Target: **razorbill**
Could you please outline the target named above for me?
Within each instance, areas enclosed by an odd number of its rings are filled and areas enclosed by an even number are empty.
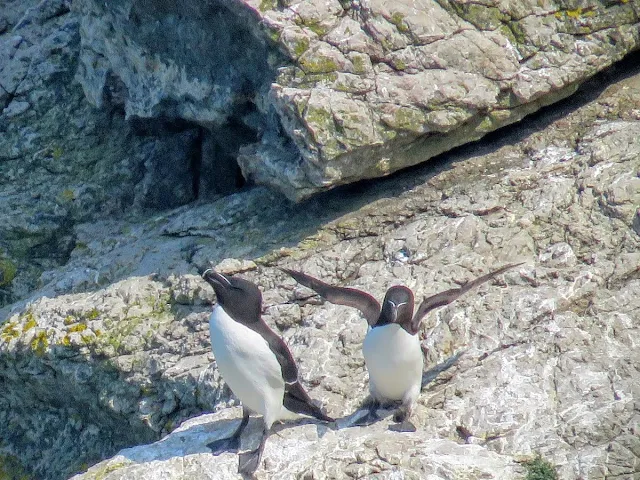
[[[290,351],[284,341],[270,329],[261,317],[262,295],[257,286],[250,281],[237,277],[232,277],[207,269],[202,276],[215,290],[217,300],[210,317],[210,331],[212,348],[218,369],[222,377],[243,406],[243,419],[231,437],[214,441],[206,445],[216,454],[226,450],[238,450],[240,445],[240,435],[248,423],[250,411],[263,416],[263,436],[257,449],[240,455],[238,473],[250,475],[259,467],[265,443],[272,425],[277,420],[297,418],[299,414],[308,415],[327,422],[334,422],[332,418],[326,415],[315,405],[298,380],[298,370]]]
[[[387,406],[401,402],[394,415],[394,420],[400,424],[391,428],[398,431],[415,431],[415,427],[409,420],[413,406],[420,392],[423,368],[423,355],[418,334],[421,321],[428,312],[438,307],[449,304],[465,293],[504,272],[523,263],[507,265],[456,288],[444,291],[424,299],[414,314],[414,294],[407,286],[392,286],[387,291],[382,305],[370,294],[354,288],[332,286],[306,274],[288,269],[282,269],[299,283],[313,290],[331,303],[353,307],[360,310],[370,326],[363,343],[363,353],[369,376],[370,401],[368,414],[355,424],[366,425],[372,423],[378,419],[376,411],[380,406]]]

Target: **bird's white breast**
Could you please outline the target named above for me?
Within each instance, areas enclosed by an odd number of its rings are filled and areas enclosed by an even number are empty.
[[[389,400],[404,400],[408,396],[417,396],[420,390],[423,366],[423,357],[418,336],[409,334],[396,323],[373,328],[367,333],[363,345],[363,353],[369,374],[370,390],[372,395],[380,401]]]
[[[218,369],[227,384],[244,405],[254,412],[263,415],[268,426],[281,417],[283,408],[284,382],[280,365],[264,339],[259,334],[247,327],[233,320],[220,305],[216,305],[210,317],[210,331],[212,347]]]

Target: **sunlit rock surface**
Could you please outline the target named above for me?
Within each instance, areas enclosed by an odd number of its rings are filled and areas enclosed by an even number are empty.
[[[460,361],[424,389],[414,415],[418,433],[403,436],[387,431],[388,419],[370,428],[339,428],[334,431],[313,424],[287,425],[270,438],[258,476],[338,478],[379,473],[382,478],[516,478],[524,472],[521,462],[538,453],[557,467],[561,478],[631,477],[638,469],[638,348],[640,308],[640,231],[638,175],[640,168],[640,76],[620,80],[591,101],[536,117],[526,128],[444,158],[436,171],[424,168],[352,189],[337,190],[295,206],[267,189],[251,188],[226,198],[144,216],[82,224],[73,229],[79,240],[64,266],[49,270],[31,297],[1,310],[6,321],[0,328],[0,425],[0,451],[38,478],[64,479],[105,457],[118,456],[89,470],[84,478],[156,478],[165,471],[167,478],[233,476],[238,461],[232,453],[213,458],[202,445],[228,433],[240,415],[218,375],[209,348],[207,317],[213,294],[196,272],[212,263],[219,269],[254,280],[264,292],[264,319],[286,339],[300,367],[302,382],[331,415],[342,418],[355,412],[366,394],[367,380],[360,348],[367,325],[354,310],[322,303],[276,268],[284,265],[336,283],[365,289],[380,299],[390,284],[404,283],[420,297],[452,287],[510,261],[524,261],[524,265],[426,317],[421,334],[428,368],[463,350]],[[117,452],[122,448],[157,441],[180,425],[182,429],[157,444]],[[255,431],[246,435],[247,446],[257,438]]]

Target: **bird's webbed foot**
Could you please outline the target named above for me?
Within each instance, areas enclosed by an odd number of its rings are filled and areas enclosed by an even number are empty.
[[[219,439],[211,442],[206,445],[212,452],[213,455],[219,455],[225,452],[237,452],[240,447],[240,438],[242,432],[247,425],[249,420],[249,411],[243,407],[243,417],[239,425],[230,437]]]
[[[389,430],[400,432],[414,432],[417,430],[416,427],[409,419],[412,411],[411,404],[402,404],[394,413],[393,419],[396,424],[389,426]]]
[[[353,423],[354,426],[367,426],[377,422],[381,419],[377,413],[377,409],[381,406],[379,401],[375,400],[371,400],[370,404],[369,404],[367,413],[363,417],[359,418],[356,422]]]
[[[417,430],[416,426],[411,422],[412,421],[407,420],[402,421],[402,422],[390,425],[388,428],[389,430],[397,432],[416,432]]]

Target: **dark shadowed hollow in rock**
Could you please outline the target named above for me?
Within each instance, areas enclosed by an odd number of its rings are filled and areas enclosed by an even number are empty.
[[[117,28],[118,36],[112,41],[124,49],[132,41],[141,50],[142,70],[134,63],[111,64],[106,70],[91,70],[84,63],[81,77],[86,94],[98,105],[114,105],[122,108],[134,126],[135,133],[148,139],[142,171],[143,180],[136,188],[136,205],[145,208],[167,209],[175,207],[196,199],[212,199],[220,195],[233,193],[246,183],[236,162],[241,147],[255,143],[266,129],[267,117],[257,106],[275,76],[275,71],[269,62],[278,57],[276,52],[267,50],[267,45],[251,31],[251,21],[229,11],[228,6],[214,2],[206,6],[183,4],[178,7],[169,2],[140,2],[133,5],[128,17]],[[141,99],[137,89],[146,89],[144,95],[156,80],[145,79],[166,68],[164,83],[178,68],[183,81],[201,81],[205,90],[212,88],[223,93],[209,92],[210,99],[205,112],[193,113],[202,106],[195,106],[201,99],[193,99],[194,106],[190,108],[190,97],[202,94],[197,83],[188,85],[180,92],[158,90],[155,98]],[[178,36],[179,41],[168,42],[163,39],[165,31]],[[98,53],[93,64],[104,62],[106,58]]]
[[[153,160],[145,164],[150,175],[142,191],[149,194],[138,204],[153,208],[166,208],[176,206],[198,198],[211,199],[220,194],[230,194],[246,183],[236,163],[240,147],[257,142],[272,121],[264,98],[276,74],[275,66],[284,59],[259,32],[255,17],[248,11],[238,11],[224,2],[183,2],[179,6],[169,2],[135,2],[127,16],[118,15],[116,6],[111,3],[103,5],[88,1],[78,3],[76,7],[83,12],[86,30],[108,28],[115,32],[108,45],[93,42],[102,42],[102,38],[89,33],[84,54],[93,56],[92,63],[82,62],[80,78],[86,94],[97,106],[114,101],[120,103],[127,115],[148,131],[155,130],[157,135],[168,130],[179,131],[175,147],[153,152],[163,156],[155,166]],[[117,83],[122,93],[105,95],[110,91],[109,84]],[[163,183],[174,187],[166,199],[162,196]],[[113,58],[114,50],[122,52],[121,57]],[[178,152],[181,143],[187,152]],[[167,42],[167,35],[176,39]]]
[[[257,137],[256,130],[246,125],[239,116],[230,115],[229,120],[220,126],[203,127],[183,120],[151,119],[130,119],[135,134],[147,140],[141,181],[136,187],[136,205],[142,208],[164,210],[174,208],[196,200],[208,201],[237,192],[246,182],[236,160],[241,147],[255,142]]]

